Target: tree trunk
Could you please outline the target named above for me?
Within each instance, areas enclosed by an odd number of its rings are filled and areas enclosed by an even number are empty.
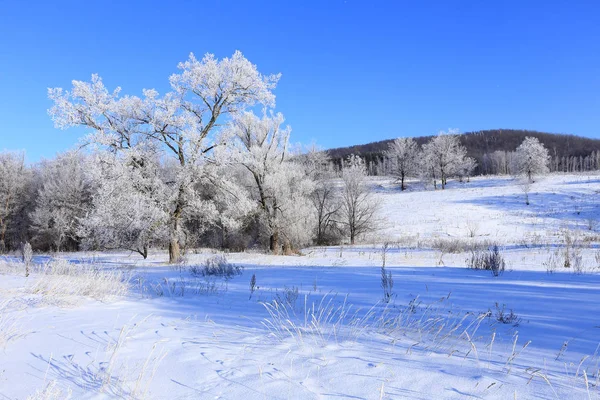
[[[401,191],[404,191],[405,189],[405,176],[403,172],[401,175]]]
[[[170,238],[169,249],[169,262],[170,264],[174,264],[178,262],[180,258],[180,247],[178,239],[175,235]]]
[[[179,262],[181,256],[180,251],[180,245],[179,224],[184,203],[184,187],[180,186],[176,205],[175,209],[171,217],[170,231],[169,254],[169,263],[172,264]]]
[[[288,256],[293,254],[291,242],[290,244],[289,240],[285,240],[284,242],[283,249],[283,254]]]
[[[270,250],[273,254],[277,255],[280,251],[279,244],[279,236],[278,232],[273,232],[273,233],[270,237]]]
[[[179,231],[179,218],[176,213],[172,216],[172,220],[170,228],[169,255],[169,263],[172,264],[179,262],[181,256],[180,252]]]

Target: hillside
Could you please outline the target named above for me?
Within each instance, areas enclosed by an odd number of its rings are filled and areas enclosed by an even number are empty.
[[[514,151],[526,136],[531,136],[538,138],[548,149],[553,159],[588,156],[593,152],[600,152],[600,139],[595,139],[565,134],[557,134],[525,130],[503,129],[495,129],[464,133],[461,137],[461,142],[467,149],[468,156],[475,158],[480,166],[485,154],[490,154],[496,151]],[[357,154],[366,158],[368,162],[378,162],[393,139],[346,147],[337,148],[326,150],[337,165],[350,154]],[[427,143],[433,136],[424,136],[415,138],[419,145]],[[478,169],[475,173],[481,173]]]

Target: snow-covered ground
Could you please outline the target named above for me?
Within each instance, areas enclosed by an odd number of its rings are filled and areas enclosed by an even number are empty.
[[[0,399],[51,398],[263,399],[402,399],[514,398],[573,399],[599,398],[600,338],[600,254],[597,247],[600,212],[600,176],[552,175],[532,184],[529,206],[516,180],[504,177],[478,178],[463,184],[452,181],[446,191],[419,191],[416,184],[404,194],[386,178],[372,181],[382,206],[382,228],[365,239],[367,244],[304,249],[302,256],[272,256],[254,252],[227,254],[228,262],[245,267],[242,274],[229,280],[192,276],[188,267],[200,265],[216,252],[207,250],[187,255],[186,266],[168,267],[166,252],[153,252],[147,261],[128,253],[79,253],[35,257],[38,263],[48,262],[51,257],[67,259],[92,271],[84,276],[45,274],[36,268],[26,279],[24,266],[6,259],[0,267]],[[471,249],[498,243],[508,270],[497,278],[489,272],[465,268]],[[127,277],[130,286],[125,294],[84,287],[94,280],[113,283],[114,273]],[[394,284],[390,303],[382,302],[381,273],[384,241],[388,243],[385,258],[386,270],[392,273]],[[579,274],[563,266],[566,248],[581,266]],[[497,321],[498,309],[517,314],[515,322],[505,324]],[[256,291],[250,292],[251,276],[256,275]],[[556,267],[553,273],[546,272],[550,264]]]

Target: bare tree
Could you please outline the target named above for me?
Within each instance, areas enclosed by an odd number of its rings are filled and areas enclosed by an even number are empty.
[[[379,207],[378,203],[369,189],[367,185],[367,173],[364,160],[357,155],[350,155],[344,164],[342,175],[343,187],[341,196],[342,198],[342,207],[341,207],[343,218],[341,222],[347,227],[350,238],[350,243],[355,244],[357,237],[374,229],[376,225],[376,216]]]
[[[519,187],[520,189],[523,193],[525,198],[525,203],[526,205],[530,205],[530,201],[529,194],[531,190],[532,181],[528,180],[530,179],[526,179],[519,183]]]
[[[340,236],[340,230],[336,219],[341,208],[341,199],[339,193],[339,187],[337,189],[334,181],[335,175],[331,164],[331,160],[327,152],[313,145],[304,153],[300,155],[299,159],[305,169],[305,173],[315,182],[315,187],[313,191],[310,195],[310,200],[316,215],[315,240],[316,244],[325,244],[337,240]]]
[[[335,234],[337,225],[336,220],[342,206],[341,199],[337,190],[330,180],[323,180],[318,182],[315,189],[311,195],[311,199],[316,215],[316,244],[326,244]]]

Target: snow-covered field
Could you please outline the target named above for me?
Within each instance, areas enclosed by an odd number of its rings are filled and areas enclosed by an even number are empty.
[[[25,278],[25,266],[7,257],[0,264],[0,399],[125,398],[193,399],[385,399],[524,398],[561,399],[599,398],[600,338],[600,254],[598,249],[600,210],[600,176],[554,174],[532,185],[529,206],[517,181],[505,177],[477,178],[468,183],[451,182],[445,191],[421,191],[415,186],[403,194],[386,178],[372,181],[382,206],[382,228],[365,239],[367,244],[304,249],[302,256],[273,256],[251,252],[225,255],[230,263],[244,267],[243,273],[228,280],[191,275],[189,266],[200,266],[217,252],[206,250],[187,255],[185,266],[168,266],[166,251],[156,251],[146,260],[129,253],[85,253],[36,256],[37,267]],[[466,269],[466,260],[474,248],[485,248],[496,243],[506,261],[507,272],[495,278],[489,271]],[[390,302],[384,302],[380,271],[384,258],[383,243],[387,243],[384,262],[394,281]],[[85,272],[74,272],[53,260],[49,271],[42,266],[53,258],[66,259]],[[517,314],[510,323],[498,322],[498,311]],[[249,289],[252,275],[257,278],[254,293]],[[572,263],[564,268],[566,250]]]

